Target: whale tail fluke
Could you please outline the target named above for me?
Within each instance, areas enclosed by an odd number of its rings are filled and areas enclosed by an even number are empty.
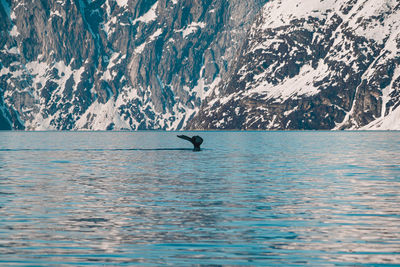
[[[185,135],[177,135],[177,137],[188,141],[192,142],[192,139],[189,137]]]
[[[184,135],[177,135],[177,137],[191,142],[194,146],[194,151],[201,151],[200,146],[203,142],[203,139],[199,136],[195,136],[191,137]]]

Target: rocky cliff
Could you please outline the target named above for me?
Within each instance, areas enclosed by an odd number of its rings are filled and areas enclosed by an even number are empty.
[[[251,22],[266,0],[200,0],[30,0],[0,0],[0,129],[56,130],[85,129],[95,130],[116,129],[181,129],[196,112],[204,99],[221,79],[226,79],[230,63],[241,46]]]
[[[213,0],[22,0],[0,0],[0,129],[59,130],[178,129],[400,129],[400,21],[400,3],[395,0],[269,0]]]
[[[229,75],[229,79],[219,84],[210,96],[204,101],[201,109],[187,127],[194,129],[400,129],[400,3],[395,0],[297,0],[291,1],[271,0],[254,21]]]

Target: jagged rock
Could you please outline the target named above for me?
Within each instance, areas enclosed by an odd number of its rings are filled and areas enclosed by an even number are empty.
[[[267,0],[236,0],[232,1],[216,0],[145,0],[72,0],[62,1],[50,0],[34,1],[22,0],[18,1],[0,0],[0,91],[3,96],[1,118],[15,129],[56,129],[60,130],[79,129],[103,130],[108,129],[181,129],[198,109],[203,100],[220,80],[226,78],[229,65],[241,45],[252,19]]]
[[[201,0],[66,0],[18,1],[0,0],[0,129],[56,129],[60,130],[81,129],[103,130],[140,129],[390,129],[400,129],[400,73],[399,63],[400,36],[399,3],[394,0],[315,0],[303,1],[261,0],[245,1]]]
[[[400,75],[400,2],[393,0],[327,0],[293,1],[271,0],[255,20],[236,59],[228,80],[217,87],[212,95],[206,99],[197,115],[188,124],[188,129],[366,129],[400,129],[399,89]]]

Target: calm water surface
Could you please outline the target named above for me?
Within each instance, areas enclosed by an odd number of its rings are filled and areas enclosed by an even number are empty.
[[[190,143],[177,138],[175,132],[0,132],[0,265],[152,265],[264,265],[308,265],[319,266],[342,265],[395,265],[400,263],[400,132],[205,132],[188,134],[200,134],[205,140],[202,152],[192,152]]]

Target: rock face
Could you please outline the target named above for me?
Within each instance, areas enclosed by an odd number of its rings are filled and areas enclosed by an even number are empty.
[[[243,45],[235,60],[227,80],[219,84],[212,93],[203,102],[201,109],[187,127],[192,129],[400,129],[400,2],[396,0],[296,0],[291,1],[271,0],[264,6],[262,11],[255,19]]]
[[[168,130],[191,129],[400,129],[400,3],[396,0],[251,0],[62,0],[0,0],[0,129],[51,130],[118,130],[163,129]]]
[[[267,0],[200,0],[39,0],[0,0],[0,129],[52,130],[87,129],[91,130],[130,129],[182,129],[197,111],[204,100],[221,80],[227,80],[230,63],[237,53],[255,16]]]

